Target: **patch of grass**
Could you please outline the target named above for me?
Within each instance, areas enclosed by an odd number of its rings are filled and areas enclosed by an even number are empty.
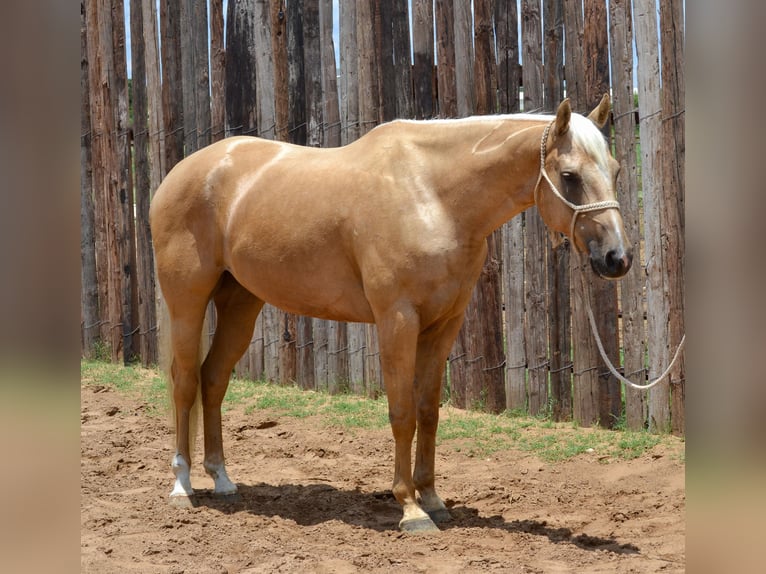
[[[169,399],[165,384],[158,371],[154,369],[145,368],[140,365],[121,365],[99,360],[81,360],[81,382],[90,385],[110,385],[119,391],[136,396],[140,396],[147,404],[149,414],[159,415],[168,411],[169,405]]]
[[[663,442],[671,444],[681,438],[624,430],[624,421],[617,421],[622,430],[608,430],[597,428],[583,428],[573,422],[566,423],[556,422],[547,417],[531,417],[519,411],[511,411],[496,415],[467,412],[447,407],[441,419],[437,435],[437,444],[473,456],[485,457],[504,450],[517,449],[531,453],[548,462],[561,461],[581,455],[597,455],[600,461],[637,458]],[[345,394],[337,395],[233,378],[224,399],[223,410],[243,409],[246,414],[264,410],[276,416],[303,418],[316,416],[319,425],[349,429],[379,429],[388,427],[388,412],[385,398],[371,399]],[[134,365],[124,366],[96,360],[90,361],[82,360],[81,365],[81,379],[84,384],[110,385],[119,391],[138,396],[148,404],[150,414],[163,415],[168,412],[169,400],[165,385],[158,371]]]

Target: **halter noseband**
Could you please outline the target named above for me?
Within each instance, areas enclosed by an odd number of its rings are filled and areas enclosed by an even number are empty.
[[[574,234],[575,226],[577,218],[580,213],[614,208],[619,210],[620,206],[618,202],[614,200],[609,200],[580,205],[575,204],[566,199],[559,191],[549,177],[545,168],[545,160],[548,136],[551,128],[555,121],[555,118],[544,129],[541,141],[540,150],[540,172],[535,187],[534,194],[535,204],[539,206],[538,197],[541,180],[545,179],[551,189],[556,197],[573,210],[573,215],[570,227],[570,237],[575,249],[577,249]]]

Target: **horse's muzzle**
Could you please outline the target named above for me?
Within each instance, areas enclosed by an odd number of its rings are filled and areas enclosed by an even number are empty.
[[[633,260],[632,249],[628,248],[620,247],[608,250],[605,254],[595,253],[591,250],[590,259],[591,265],[595,273],[604,278],[611,279],[615,279],[623,277],[630,269]]]

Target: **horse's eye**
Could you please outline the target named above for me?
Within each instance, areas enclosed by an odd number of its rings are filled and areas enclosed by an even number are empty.
[[[575,173],[568,171],[561,171],[561,176],[564,180],[569,181],[574,181],[577,179],[577,175]]]

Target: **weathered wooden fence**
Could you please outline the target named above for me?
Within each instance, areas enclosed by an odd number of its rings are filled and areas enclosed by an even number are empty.
[[[580,285],[581,273],[592,283],[594,309],[608,353],[630,379],[640,384],[664,370],[684,330],[684,147],[683,0],[618,0],[392,0],[339,1],[339,29],[334,29],[333,0],[229,0],[225,10],[223,0],[129,0],[131,81],[127,75],[126,26],[123,0],[82,0],[82,349],[85,356],[107,348],[113,360],[156,362],[157,298],[147,213],[152,192],[173,165],[192,151],[228,135],[249,134],[313,146],[339,146],[355,140],[380,123],[395,118],[459,117],[480,114],[554,110],[566,94],[578,111],[588,112],[607,90],[613,95],[613,117],[605,132],[622,167],[617,187],[627,231],[638,256],[629,275],[618,283],[595,280],[565,244],[554,247],[535,208],[512,220],[489,238],[489,255],[445,371],[445,393],[455,405],[498,412],[508,408],[551,414],[555,419],[612,426],[623,416],[628,427],[683,433],[685,370],[682,359],[667,380],[648,392],[625,389],[604,367],[588,327]],[[303,386],[377,395],[382,389],[375,328],[296,317],[267,306],[257,323],[249,350],[236,367],[237,374]]]

